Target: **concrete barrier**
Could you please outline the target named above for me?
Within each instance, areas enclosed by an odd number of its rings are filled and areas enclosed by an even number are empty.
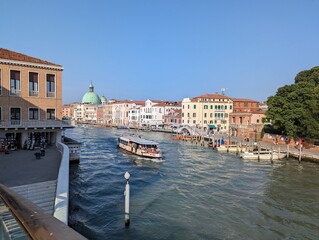
[[[57,147],[60,152],[61,152],[62,156],[61,162],[58,175],[57,181],[56,194],[54,206],[54,217],[58,219],[62,222],[68,225],[68,214],[69,192],[69,150],[68,146],[60,142],[57,142]]]

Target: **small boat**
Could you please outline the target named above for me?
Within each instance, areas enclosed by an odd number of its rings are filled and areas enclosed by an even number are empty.
[[[137,136],[123,136],[118,139],[118,147],[131,153],[140,156],[150,158],[162,158],[162,154],[160,149],[158,147],[158,143],[151,141],[143,139]]]
[[[287,153],[283,152],[277,153],[279,152],[273,151],[269,151],[265,150],[267,151],[259,151],[259,154],[258,151],[249,152],[245,152],[241,154],[240,155],[241,158],[248,160],[259,160],[257,159],[264,160],[272,160],[270,159],[276,160],[285,158],[287,155]]]
[[[240,151],[240,147],[236,145],[219,145],[221,146],[217,146],[216,149],[219,152],[235,152]]]
[[[118,126],[115,128],[122,130],[129,130],[129,127],[128,126],[120,125],[122,126]]]

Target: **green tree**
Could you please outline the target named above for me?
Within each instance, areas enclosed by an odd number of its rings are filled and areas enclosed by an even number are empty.
[[[281,132],[281,133],[290,137],[302,137],[310,139],[319,139],[319,67],[314,67],[314,68],[300,72],[295,78],[295,84],[287,85],[278,89],[276,95],[268,98],[268,110],[266,113],[267,118],[271,119],[272,125],[275,130]]]

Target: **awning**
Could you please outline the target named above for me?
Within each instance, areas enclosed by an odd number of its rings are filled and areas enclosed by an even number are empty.
[[[209,128],[212,129],[216,129],[216,126],[214,125],[209,125]]]

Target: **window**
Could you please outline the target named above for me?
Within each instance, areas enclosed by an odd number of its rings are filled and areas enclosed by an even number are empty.
[[[193,117],[196,117],[196,113],[193,113]]]
[[[19,108],[11,108],[10,111],[10,117],[11,125],[20,125],[21,117],[21,109]]]
[[[55,75],[51,74],[47,74],[46,80],[47,86],[47,97],[55,97]]]
[[[184,113],[182,113],[182,117],[184,117]]]
[[[38,96],[38,73],[30,72],[29,73],[29,96]]]
[[[38,120],[39,118],[39,109],[37,108],[29,108],[29,120]]]
[[[207,118],[207,113],[204,113],[204,118]]]
[[[244,102],[244,107],[248,107],[248,102]]]
[[[204,105],[204,109],[208,109],[208,105]]]
[[[196,124],[196,120],[193,120],[193,124]]]
[[[55,109],[47,109],[46,116],[47,114],[47,120],[55,120]]]
[[[20,71],[10,70],[10,95],[13,96],[20,96],[21,92],[20,77]]]
[[[196,109],[196,105],[194,105],[194,109]]]
[[[187,117],[190,117],[190,113],[187,113]]]
[[[213,109],[213,105],[210,105],[210,109]]]
[[[188,105],[188,110],[190,107],[190,105]]]

